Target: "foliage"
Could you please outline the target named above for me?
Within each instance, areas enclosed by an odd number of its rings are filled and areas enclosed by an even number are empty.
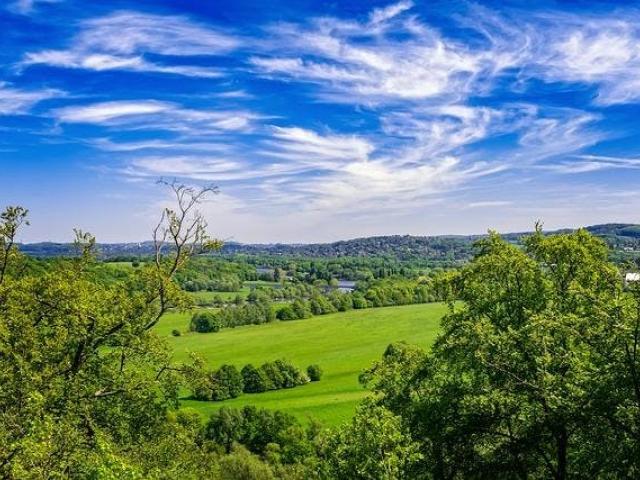
[[[211,391],[211,400],[219,401],[237,397],[243,392],[244,388],[243,377],[234,365],[222,365],[219,369],[210,375]]]
[[[311,382],[321,381],[320,380],[322,376],[323,372],[320,366],[316,364],[312,364],[314,365],[309,365],[307,368],[307,374]]]
[[[321,466],[325,478],[334,479],[375,480],[391,480],[405,478],[413,478],[410,473],[413,466],[420,458],[419,445],[413,442],[403,426],[401,419],[383,407],[364,403],[358,410],[351,423],[331,434],[323,446],[323,462]]]
[[[263,368],[257,369],[251,364],[247,364],[242,368],[241,372],[244,384],[244,393],[259,393],[267,391],[270,385],[270,381]]]
[[[0,476],[4,478],[140,478],[145,476],[145,465],[128,457],[133,445],[148,446],[176,433],[180,427],[167,424],[168,413],[178,402],[179,374],[172,368],[166,344],[151,331],[169,308],[180,308],[189,304],[172,278],[191,255],[211,245],[205,233],[206,223],[192,210],[209,189],[199,191],[171,183],[179,205],[177,210],[166,209],[154,231],[156,258],[119,282],[105,284],[95,273],[95,238],[76,230],[76,257],[55,262],[36,276],[27,268],[22,268],[23,260],[15,249],[15,236],[20,226],[26,222],[26,210],[11,206],[0,217],[0,405]],[[165,252],[168,240],[175,247]]]
[[[209,400],[220,401],[238,397],[242,393],[257,393],[269,390],[277,390],[287,388],[291,388],[302,385],[310,381],[306,374],[289,362],[281,359],[273,362],[266,362],[257,369],[251,364],[245,365],[240,373],[234,365],[223,365],[215,371],[207,371],[202,359],[196,357],[192,365],[188,367],[190,383],[193,398],[200,400]]]
[[[451,312],[443,319],[443,331],[430,353],[394,347],[363,378],[378,394],[378,404],[400,416],[413,441],[419,442],[422,460],[415,465],[410,478],[634,478],[640,474],[640,391],[636,373],[639,367],[640,295],[623,293],[618,270],[608,262],[606,245],[583,230],[570,234],[545,236],[539,231],[524,241],[524,250],[509,244],[494,234],[479,243],[475,260],[449,279],[451,290],[463,303],[451,305]]]
[[[335,288],[320,289],[312,286],[303,284],[287,285],[282,288],[256,288],[247,296],[248,303],[236,302],[236,305],[228,305],[214,314],[218,319],[216,323],[223,327],[233,327],[243,325],[268,323],[276,319],[283,321],[306,319],[316,315],[321,315],[347,310],[431,302],[442,299],[438,294],[435,278],[420,277],[414,280],[395,278],[384,279],[361,284],[361,289],[353,292],[343,292]],[[270,303],[274,300],[290,299],[291,303],[279,304]]]
[[[193,314],[190,324],[190,330],[201,333],[218,332],[221,327],[221,323],[218,317],[213,312],[205,311],[201,311]]]
[[[252,406],[247,406],[241,409],[232,409],[224,407],[213,413],[205,426],[204,437],[224,447],[227,452],[231,452],[235,444],[240,444],[253,453],[263,455],[270,454],[272,457],[275,453],[273,446],[277,444],[279,453],[278,462],[293,463],[303,460],[305,456],[313,455],[313,448],[310,443],[314,439],[318,432],[317,428],[313,425],[306,430],[302,428],[294,417],[283,412],[257,408]]]

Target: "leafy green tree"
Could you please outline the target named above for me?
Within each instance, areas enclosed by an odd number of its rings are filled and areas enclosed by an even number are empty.
[[[269,386],[269,380],[263,370],[255,368],[252,364],[247,364],[242,368],[241,372],[243,379],[245,393],[258,393],[266,391]]]
[[[323,372],[320,366],[316,364],[312,364],[314,365],[309,365],[307,368],[307,375],[312,382],[320,381],[323,374]]]
[[[308,302],[300,299],[296,299],[292,304],[292,308],[297,319],[305,319],[311,317],[312,315]]]
[[[402,420],[383,407],[365,404],[360,406],[351,423],[329,436],[324,445],[323,477],[333,479],[392,480],[404,478],[412,478],[411,469],[421,457],[418,444],[412,441],[402,424]]]
[[[298,319],[297,313],[291,305],[287,304],[278,310],[277,317],[278,319],[283,321],[294,320]]]
[[[222,480],[275,480],[276,478],[270,466],[260,461],[258,457],[252,454],[242,447],[238,447],[233,450],[230,455],[225,456],[221,459],[219,467],[219,478]]]
[[[212,390],[211,399],[214,400],[219,401],[238,397],[244,390],[243,376],[234,365],[223,365],[211,375],[211,386]]]
[[[221,327],[221,322],[215,313],[207,311],[200,312],[193,313],[191,320],[190,325],[190,330],[201,333],[218,332]]]
[[[146,445],[167,433],[167,413],[177,405],[179,378],[166,345],[152,330],[169,308],[184,308],[190,302],[174,281],[174,275],[193,254],[218,245],[207,239],[205,221],[193,211],[210,189],[198,190],[172,183],[170,187],[178,202],[177,210],[165,209],[154,231],[155,256],[117,284],[105,284],[95,274],[95,238],[76,230],[77,257],[58,261],[40,275],[30,275],[14,245],[19,227],[25,224],[27,211],[18,207],[7,208],[0,218],[0,478],[51,478],[144,477],[143,466],[128,456],[132,445]]]
[[[422,460],[412,471],[411,478],[631,478],[640,474],[638,423],[640,404],[634,374],[639,365],[633,346],[638,345],[638,302],[635,296],[623,293],[618,269],[608,262],[606,245],[583,230],[571,234],[546,236],[539,230],[525,241],[523,250],[493,234],[478,243],[478,254],[470,264],[445,280],[449,286],[441,291],[452,293],[459,302],[452,302],[450,312],[443,320],[443,329],[430,354],[395,347],[387,352],[383,361],[362,378],[379,394],[378,403],[401,417],[413,440],[419,443]]]
[[[283,378],[282,388],[292,388],[309,382],[309,378],[299,369],[289,362],[281,359],[274,362],[276,367],[280,372]]]
[[[352,300],[353,308],[356,309],[363,309],[368,308],[368,304],[366,299],[362,293],[360,292],[355,292],[352,296]]]
[[[263,372],[265,377],[268,379],[268,390],[275,390],[283,388],[285,383],[285,379],[282,373],[278,367],[274,362],[266,362],[258,369]]]

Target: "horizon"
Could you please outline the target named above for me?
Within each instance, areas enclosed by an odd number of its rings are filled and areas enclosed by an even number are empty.
[[[369,236],[344,238],[332,241],[324,242],[245,242],[234,240],[223,240],[223,245],[230,244],[234,244],[246,246],[267,246],[280,245],[289,246],[328,245],[343,242],[349,242],[374,238],[403,237],[424,238],[457,237],[485,237],[494,229],[489,229],[483,233],[453,234],[420,235],[399,233],[384,235],[373,235]],[[586,225],[573,227],[563,227],[551,229],[545,228],[542,224],[543,232],[552,234],[557,232],[574,231],[582,228],[587,229],[606,226],[640,226],[640,224],[617,222],[609,222],[605,224]],[[140,240],[105,242],[101,242],[97,239],[97,245],[140,244],[148,244],[153,242],[153,239]],[[44,240],[33,242],[22,242],[18,245],[33,245],[50,243],[60,245],[72,245],[73,241],[56,241]],[[523,235],[532,234],[534,229],[519,231],[498,231],[497,233],[502,236],[515,235]]]
[[[22,243],[69,243],[75,226],[91,231],[100,243],[138,243],[146,239],[169,197],[155,182],[163,176],[191,185],[216,184],[221,192],[201,206],[213,236],[244,244],[303,244],[392,235],[481,235],[489,229],[509,233],[530,231],[539,218],[547,230],[613,223],[639,224],[640,130],[635,120],[640,113],[640,13],[636,2],[451,2],[391,1],[322,3],[310,2],[239,0],[230,5],[203,5],[199,2],[113,0],[90,5],[76,0],[11,0],[1,7],[0,153],[6,181],[0,193],[0,206],[18,204],[30,209],[31,224],[18,239]]]

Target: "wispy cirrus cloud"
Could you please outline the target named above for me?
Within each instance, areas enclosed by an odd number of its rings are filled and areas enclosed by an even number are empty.
[[[601,105],[608,105],[632,102],[640,100],[640,29],[638,25],[640,15],[636,14],[630,17],[604,18],[577,21],[573,19],[567,22],[571,28],[555,31],[555,40],[552,44],[551,53],[541,64],[543,76],[549,80],[594,84],[598,86],[598,94],[594,102]]]
[[[176,103],[153,100],[121,100],[79,105],[75,105],[59,108],[52,111],[51,115],[60,123],[83,123],[137,130],[160,130],[171,131],[185,134],[202,135],[220,132],[237,132],[250,130],[254,121],[261,117],[251,112],[239,110],[235,111],[186,108]]]
[[[563,30],[549,42],[539,31],[538,25],[548,23],[550,18],[532,16],[515,22],[480,8],[472,8],[473,18],[461,20],[461,25],[479,34],[472,43],[450,38],[412,13],[413,3],[405,1],[374,10],[362,21],[321,17],[297,24],[279,23],[268,28],[269,36],[249,60],[254,74],[276,80],[312,84],[311,95],[326,103],[343,103],[367,106],[378,118],[378,127],[356,135],[338,131],[304,128],[293,125],[272,127],[262,132],[260,141],[253,145],[251,162],[232,147],[221,158],[232,163],[214,161],[204,152],[199,155],[169,155],[164,162],[157,157],[137,157],[129,163],[128,175],[168,174],[202,180],[239,181],[252,180],[271,204],[305,205],[304,209],[386,209],[418,202],[457,189],[475,180],[513,170],[520,172],[538,168],[557,173],[568,170],[564,157],[579,154],[609,136],[596,127],[601,115],[576,108],[561,108],[533,102],[497,102],[493,96],[503,78],[510,78],[514,86],[533,77],[546,81],[582,81],[587,77],[602,89],[599,75],[606,75],[579,66],[600,58],[595,53],[600,47],[570,50],[566,39],[585,38],[584,28],[566,17],[557,28]],[[154,116],[184,117],[179,108],[154,104],[147,107],[167,110],[145,113],[145,121],[157,126]],[[505,136],[500,152],[490,152],[478,144]],[[123,115],[104,122],[118,125],[139,123]],[[598,67],[605,72],[617,69],[614,57]],[[619,168],[611,163],[599,161],[597,168]],[[593,162],[569,168],[596,168]],[[153,146],[141,144],[140,151]]]
[[[230,152],[230,145],[222,143],[217,143],[195,140],[188,137],[181,138],[179,137],[174,139],[153,139],[133,141],[114,141],[109,138],[100,138],[88,141],[91,145],[100,150],[110,152],[134,152],[148,150],[194,151],[209,152]]]
[[[505,56],[510,59],[509,66],[517,68],[520,81],[536,79],[552,82],[592,86],[597,89],[593,102],[597,107],[636,102],[640,99],[638,78],[640,74],[640,11],[633,9],[614,11],[603,15],[579,14],[557,11],[536,11],[526,16],[510,14],[500,14],[478,6],[473,6],[469,16],[461,21],[464,25],[482,34],[488,41],[495,56]]]
[[[69,48],[62,50],[46,50],[27,53],[20,64],[22,68],[40,64],[65,68],[83,69],[96,71],[117,70],[164,73],[195,77],[217,77],[222,74],[217,68],[205,65],[189,63],[189,57],[219,55],[227,53],[238,47],[241,41],[236,37],[195,22],[185,17],[148,14],[131,11],[120,11],[103,17],[87,20],[81,24],[80,31],[71,41]],[[145,58],[145,54],[160,56],[184,57],[186,64],[181,64],[153,61]]]
[[[598,155],[578,155],[578,156],[550,165],[546,165],[539,167],[553,172],[563,174],[572,174],[596,172],[601,170],[624,169],[640,169],[640,158],[635,158],[617,157]]]
[[[54,115],[58,121],[66,123],[79,123],[108,124],[115,121],[128,121],[137,118],[168,111],[174,108],[172,103],[147,100],[145,101],[113,101],[77,106],[70,106],[54,110]]]
[[[48,88],[36,90],[27,90],[15,88],[4,82],[0,82],[0,115],[15,115],[28,113],[33,106],[42,101],[49,99],[62,97],[67,94],[61,90]]]
[[[455,8],[457,16],[446,6],[427,11],[419,2],[402,1],[366,11],[325,16],[324,12],[270,25],[249,25],[242,36],[193,17],[126,11],[116,12],[70,26],[76,33],[61,47],[31,50],[22,58],[22,69],[38,64],[97,72],[134,72],[126,79],[141,79],[128,94],[88,91],[96,97],[68,100],[48,112],[58,130],[97,136],[80,140],[105,159],[107,171],[129,181],[148,182],[157,176],[221,183],[234,210],[251,209],[246,222],[280,230],[288,223],[311,227],[318,222],[349,217],[342,228],[349,230],[352,218],[367,218],[376,224],[393,222],[396,214],[419,216],[427,208],[438,204],[437,212],[483,214],[501,206],[515,212],[519,199],[503,200],[536,182],[569,182],[568,174],[625,169],[630,175],[639,167],[633,151],[620,152],[607,143],[606,151],[620,153],[620,157],[597,155],[601,144],[634,129],[624,124],[630,113],[614,109],[640,103],[640,13],[629,9],[591,14],[551,11],[546,7],[495,11],[473,4]],[[6,86],[7,112],[29,111],[39,101],[37,96],[19,98],[17,88]],[[192,91],[174,78],[157,75],[151,88],[148,78],[134,75],[145,72],[171,74],[202,79]],[[261,212],[284,219],[275,226],[252,213]],[[95,76],[101,86],[117,74]],[[20,92],[47,93],[47,89],[20,88]],[[608,124],[612,110],[619,114],[617,125]],[[210,80],[224,74],[224,80]]]

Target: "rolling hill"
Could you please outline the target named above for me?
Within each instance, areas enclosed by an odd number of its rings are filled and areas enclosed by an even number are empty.
[[[393,235],[359,238],[329,243],[301,244],[246,244],[231,242],[226,243],[219,254],[223,255],[244,254],[257,254],[320,257],[385,255],[403,259],[419,257],[436,260],[449,260],[464,261],[470,258],[473,252],[473,243],[485,235],[475,235],[459,236],[453,235],[431,236]],[[633,250],[640,251],[640,225],[611,223],[586,227],[588,231],[602,238],[615,250]],[[99,245],[100,252],[104,258],[143,256],[152,253],[153,246],[150,241],[140,243],[116,243]],[[26,254],[37,257],[65,256],[74,254],[73,244],[44,242],[42,243],[20,244],[20,249]],[[528,232],[504,233],[506,239],[515,243]],[[572,230],[563,229],[547,233],[565,233]]]
[[[223,405],[237,407],[249,404],[268,408],[285,410],[303,420],[313,417],[328,425],[338,424],[351,417],[357,404],[367,393],[358,383],[358,375],[381,357],[388,344],[395,341],[404,341],[427,348],[431,345],[440,327],[440,319],[446,310],[445,304],[434,303],[350,311],[315,317],[309,319],[235,328],[207,334],[185,333],[178,337],[172,337],[170,333],[174,328],[186,332],[190,317],[189,313],[170,313],[162,319],[156,328],[156,332],[167,339],[173,349],[176,361],[188,361],[190,351],[201,355],[212,369],[226,363],[241,367],[248,363],[259,365],[267,361],[285,358],[302,369],[311,364],[319,364],[324,371],[323,380],[299,387],[256,394],[245,394],[235,399],[219,402],[184,400],[182,406],[194,408],[206,416]]]

